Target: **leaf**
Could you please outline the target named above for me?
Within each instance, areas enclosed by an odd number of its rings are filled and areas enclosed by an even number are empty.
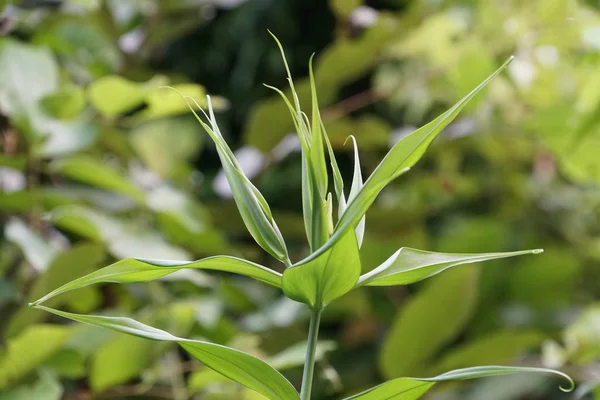
[[[28,115],[32,112],[32,108],[36,106],[38,101],[47,95],[55,92],[58,88],[58,66],[52,54],[47,48],[30,46],[8,38],[1,38],[0,43],[0,82],[0,108],[4,114],[13,117]]]
[[[210,124],[205,123],[195,111],[193,105],[200,107],[193,98],[182,96],[188,107],[215,143],[223,169],[235,200],[236,205],[249,232],[258,244],[275,258],[287,265],[291,264],[289,260],[286,245],[277,225],[274,220],[269,206],[263,196],[244,174],[233,153],[225,141],[218,127],[210,99],[207,95],[209,115],[205,115]]]
[[[308,262],[318,258],[329,249],[350,229],[354,229],[365,214],[383,188],[393,180],[407,171],[421,158],[431,143],[442,131],[459,113],[474,96],[478,93],[510,63],[512,57],[497,70],[456,104],[434,120],[401,139],[388,153],[370,176],[352,201],[348,203],[347,207],[337,223],[334,232],[327,242],[302,262]]]
[[[46,112],[47,112],[52,116],[59,119],[70,119],[80,114],[84,109],[86,105],[86,102],[84,90],[79,86],[71,84],[63,87],[54,93],[46,96],[41,100],[41,104]]]
[[[153,349],[156,343],[142,338],[133,336],[119,335],[101,347],[94,353],[89,376],[91,388],[95,393],[126,382],[135,377],[142,371],[149,366],[153,356]]]
[[[478,270],[473,267],[464,267],[439,276],[432,280],[428,285],[406,304],[402,310],[398,313],[380,351],[380,367],[383,374],[388,379],[416,372],[420,372],[436,353],[460,333],[468,321],[476,305],[477,293]]]
[[[527,350],[535,346],[539,346],[544,338],[544,335],[536,331],[529,330],[525,331],[502,331],[472,340],[463,345],[455,347],[442,356],[439,360],[434,363],[435,371],[445,371],[458,368],[463,368],[470,365],[487,364],[501,364],[510,362]]]
[[[357,195],[360,191],[363,185],[363,181],[362,176],[357,142],[354,136],[349,136],[352,140],[354,149],[354,170],[351,188],[348,198],[348,203],[352,201]],[[358,223],[355,229],[355,231],[359,248],[361,247],[364,236],[365,226],[365,222],[366,216],[363,216]],[[345,210],[346,205],[344,205]]]
[[[143,204],[145,197],[145,193],[118,172],[95,159],[88,156],[78,155],[53,162],[52,167],[58,172],[67,177],[98,187],[126,195]]]
[[[0,356],[0,389],[4,389],[32,371],[60,349],[71,334],[70,329],[62,326],[39,324],[30,326],[18,336],[13,338],[8,339],[6,349]]]
[[[271,357],[268,363],[279,371],[287,369],[301,366],[304,364],[307,345],[307,341],[302,341],[304,342],[297,343],[289,347],[277,354]],[[315,361],[318,362],[325,358],[325,353],[335,350],[337,346],[336,342],[332,341],[318,341],[316,345],[315,356]]]
[[[88,244],[84,243],[75,246],[57,255],[52,261],[44,273],[37,278],[33,284],[28,294],[28,298],[32,301],[42,296],[49,291],[74,279],[84,273],[88,273],[94,271],[99,263],[103,261],[106,255],[103,246],[96,244]],[[45,314],[24,305],[11,319],[6,329],[6,335],[10,337],[18,333],[24,328],[29,325],[40,320]],[[55,301],[47,305],[55,307],[66,302],[70,299],[66,297],[59,301]]]
[[[166,178],[172,177],[182,165],[199,152],[203,138],[198,133],[198,126],[192,118],[162,118],[152,120],[135,126],[129,135],[129,141],[136,152],[149,168]]]
[[[38,400],[61,400],[63,393],[63,389],[59,381],[58,381],[50,374],[45,373],[39,379],[32,383],[28,383],[0,392],[0,400],[29,400],[33,399]]]
[[[135,336],[160,341],[175,342],[208,367],[249,388],[272,399],[299,399],[298,394],[292,385],[277,371],[264,362],[243,352],[223,346],[203,341],[180,338],[163,331],[141,323],[130,318],[87,315],[68,313],[38,305],[36,307],[60,316],[77,321],[113,330]]]
[[[319,308],[343,295],[354,288],[360,274],[361,269],[359,252],[355,234],[351,232],[343,237],[336,246],[326,252],[323,256],[313,260],[296,264],[284,271],[282,281],[282,287],[286,296],[294,300],[308,304],[312,308]]]
[[[37,272],[41,272],[47,269],[51,261],[54,257],[56,253],[56,249],[51,246],[36,232],[35,232],[19,219],[13,218],[8,221],[5,227],[5,235],[8,240],[15,243],[21,248],[26,259]]]
[[[181,101],[181,96],[185,96],[193,98],[202,99],[206,98],[206,92],[203,86],[196,84],[186,83],[171,86],[178,92],[172,91],[166,91],[162,88],[158,87],[148,93],[146,100],[148,108],[141,113],[141,117],[146,118],[152,118],[182,114],[189,110],[187,105]],[[207,103],[203,101],[201,105],[206,107]]]
[[[351,400],[355,399],[366,400],[378,400],[382,399],[393,400],[414,400],[418,399],[426,392],[438,382],[455,381],[467,380],[484,377],[522,373],[536,373],[556,375],[565,379],[569,385],[567,388],[559,387],[563,391],[568,392],[574,390],[574,382],[569,376],[561,372],[549,369],[542,368],[520,367],[492,366],[482,366],[455,370],[430,378],[400,378],[389,381],[359,394],[347,398],[344,400]]]
[[[203,269],[235,273],[247,276],[280,288],[281,274],[255,263],[230,256],[215,256],[196,261],[186,262],[178,261],[137,259],[131,258],[122,260],[65,284],[33,303],[33,305],[38,305],[62,293],[99,283],[129,283],[150,281],[183,269]]]
[[[130,81],[120,76],[114,75],[110,75],[98,79],[91,84],[88,88],[88,97],[91,104],[102,114],[107,117],[114,117],[127,112],[141,105],[145,101],[146,92],[142,85],[138,83]]]
[[[455,254],[431,252],[409,248],[401,248],[383,263],[376,268],[360,277],[358,285],[379,286],[406,285],[428,278],[455,266],[529,254],[538,254],[544,251],[540,249],[498,253],[470,254]]]
[[[170,244],[157,232],[150,227],[129,224],[110,215],[98,212],[88,207],[72,205],[55,208],[50,215],[52,223],[60,227],[93,240],[103,240],[108,246],[110,253],[116,258],[140,257],[149,258],[179,260],[187,260],[191,257],[186,251]]]

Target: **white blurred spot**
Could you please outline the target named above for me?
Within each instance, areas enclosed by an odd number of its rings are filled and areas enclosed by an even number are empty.
[[[518,87],[522,89],[526,89],[530,88],[537,76],[537,71],[534,64],[530,61],[523,57],[518,57],[508,66],[508,71],[511,77]]]
[[[126,54],[131,54],[136,53],[144,42],[145,36],[141,29],[136,29],[121,36],[118,41],[119,48]]]
[[[293,152],[300,151],[301,149],[301,144],[299,139],[296,134],[288,134],[278,143],[272,151],[273,158],[277,161],[281,160],[286,157]]]
[[[353,25],[363,28],[369,27],[377,22],[379,16],[379,12],[371,7],[365,6],[360,6],[355,9],[350,15],[350,19]]]
[[[19,191],[25,189],[26,185],[26,179],[23,173],[15,169],[10,168],[6,167],[0,167],[0,188],[2,192],[9,193]]]
[[[596,26],[587,29],[583,31],[582,36],[583,42],[590,46],[591,46],[597,50],[600,50],[600,26]]]
[[[235,152],[235,156],[241,169],[248,178],[251,179],[257,175],[263,168],[265,164],[265,159],[262,153],[255,148],[246,146]],[[228,182],[223,170],[221,168],[214,181],[213,188],[218,195],[225,198],[232,198],[232,193]]]
[[[559,53],[555,46],[549,45],[538,46],[535,50],[535,54],[538,61],[543,65],[548,67],[553,66],[557,64],[559,60]]]
[[[516,33],[518,29],[518,23],[516,19],[514,18],[509,18],[504,21],[504,29],[506,33],[511,34],[511,35]]]

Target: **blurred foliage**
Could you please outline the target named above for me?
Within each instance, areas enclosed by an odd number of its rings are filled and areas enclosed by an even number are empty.
[[[293,129],[284,103],[261,83],[284,87],[286,74],[267,28],[282,39],[303,105],[310,101],[306,62],[314,51],[316,83],[328,134],[346,172],[352,168],[351,146],[343,144],[350,133],[357,137],[365,173],[370,173],[391,144],[456,101],[512,54],[516,56],[507,74],[500,76],[434,144],[428,156],[405,178],[382,193],[369,216],[361,260],[366,270],[376,266],[402,245],[451,252],[482,252],[544,247],[544,255],[503,260],[443,273],[424,285],[355,292],[332,304],[325,312],[315,398],[334,399],[401,375],[429,375],[482,363],[560,367],[578,379],[580,398],[600,399],[600,281],[600,94],[600,4],[581,0],[322,1],[230,0],[99,0],[45,1],[3,2],[0,20],[0,235],[0,400],[77,398],[84,396],[138,398],[258,399],[256,395],[207,370],[173,347],[83,326],[67,325],[25,305],[30,300],[115,259],[132,256],[185,260],[216,254],[241,255],[261,263],[268,259],[251,241],[233,203],[212,144],[176,95],[159,87],[169,85],[202,101],[204,92],[213,95],[223,133],[236,147],[241,164],[268,199],[295,261],[307,253],[301,213],[299,144],[289,136]],[[147,285],[90,287],[57,299],[67,311],[131,315],[182,336],[201,337],[250,352],[280,367],[294,384],[300,381],[306,315],[296,303],[280,297],[277,290],[240,278],[187,271]],[[469,384],[437,386],[428,399],[563,399],[549,380],[516,376],[492,378]]]

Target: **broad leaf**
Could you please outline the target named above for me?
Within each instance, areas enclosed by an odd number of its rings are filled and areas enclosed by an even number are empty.
[[[146,91],[140,83],[130,81],[120,76],[110,75],[98,79],[91,84],[88,88],[88,96],[91,104],[102,114],[107,117],[114,117],[129,111],[143,104],[146,95]]]
[[[338,244],[326,252],[323,256],[305,263],[296,264],[285,270],[283,274],[282,285],[285,295],[292,299],[307,304],[311,307],[320,307],[332,301],[350,291],[355,285],[359,277],[361,268],[358,246],[354,232],[350,232],[341,239]]]
[[[110,168],[103,163],[90,157],[84,156],[75,156],[68,158],[59,160],[54,162],[51,166],[59,173],[72,179],[105,189],[126,195],[139,202],[143,203],[145,199],[145,193],[139,188],[118,172]]]
[[[350,229],[354,229],[365,214],[383,188],[393,180],[409,170],[423,155],[428,147],[447,125],[452,122],[469,101],[497,76],[500,72],[506,68],[512,60],[512,56],[501,67],[452,107],[432,121],[403,138],[392,148],[370,176],[354,199],[348,205],[337,224],[333,234],[327,242],[307,258],[305,262],[318,258],[336,243]]]
[[[274,257],[287,265],[291,264],[289,260],[286,245],[277,225],[274,220],[268,204],[262,195],[246,176],[239,165],[233,153],[224,139],[217,124],[210,99],[207,95],[209,114],[204,116],[208,119],[209,125],[195,112],[194,105],[203,111],[193,98],[182,96],[187,105],[214,142],[225,174],[229,184],[239,211],[248,230],[258,244]]]
[[[175,342],[208,367],[245,386],[271,399],[300,399],[295,389],[280,373],[263,361],[243,352],[223,346],[203,341],[180,338],[169,333],[144,324],[129,318],[74,314],[37,305],[36,307],[49,312],[72,320],[113,330],[131,335],[159,341]]]
[[[380,354],[380,366],[383,376],[389,379],[414,374],[421,374],[439,350],[449,343],[460,334],[469,320],[477,303],[479,270],[471,265],[463,268],[453,270],[437,277],[429,282],[427,286],[407,302],[403,309],[399,311],[387,336],[384,341]]]
[[[452,254],[431,252],[409,248],[401,248],[383,263],[379,266],[371,271],[361,276],[358,285],[379,286],[406,285],[428,278],[453,267],[460,265],[516,256],[528,254],[538,254],[544,251],[540,249],[510,252],[477,254]]]
[[[19,379],[23,377],[32,371],[59,350],[71,335],[71,329],[61,326],[42,324],[36,324],[30,326],[19,335],[13,338],[8,339],[6,347],[0,355],[0,391],[15,383]]]
[[[451,371],[435,377],[427,378],[400,378],[389,381],[359,394],[347,398],[344,400],[378,400],[382,399],[391,400],[414,400],[418,399],[426,392],[438,382],[466,380],[485,377],[521,373],[538,373],[555,375],[565,379],[569,385],[567,388],[560,387],[561,390],[568,392],[574,390],[574,382],[569,376],[561,372],[549,369],[542,368],[520,367],[490,366],[482,366]]]
[[[33,303],[35,305],[40,304],[57,295],[94,284],[101,283],[129,283],[150,281],[183,269],[202,269],[229,272],[251,277],[277,287],[281,287],[281,274],[258,264],[238,258],[227,256],[215,256],[196,261],[186,262],[177,261],[136,259],[132,258],[122,260],[66,284],[55,290]]]

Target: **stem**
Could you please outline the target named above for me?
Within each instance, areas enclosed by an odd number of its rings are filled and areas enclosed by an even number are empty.
[[[309,330],[307,348],[306,352],[304,369],[300,397],[301,400],[310,400],[313,380],[316,348],[322,309],[320,306],[316,306],[312,311]]]

